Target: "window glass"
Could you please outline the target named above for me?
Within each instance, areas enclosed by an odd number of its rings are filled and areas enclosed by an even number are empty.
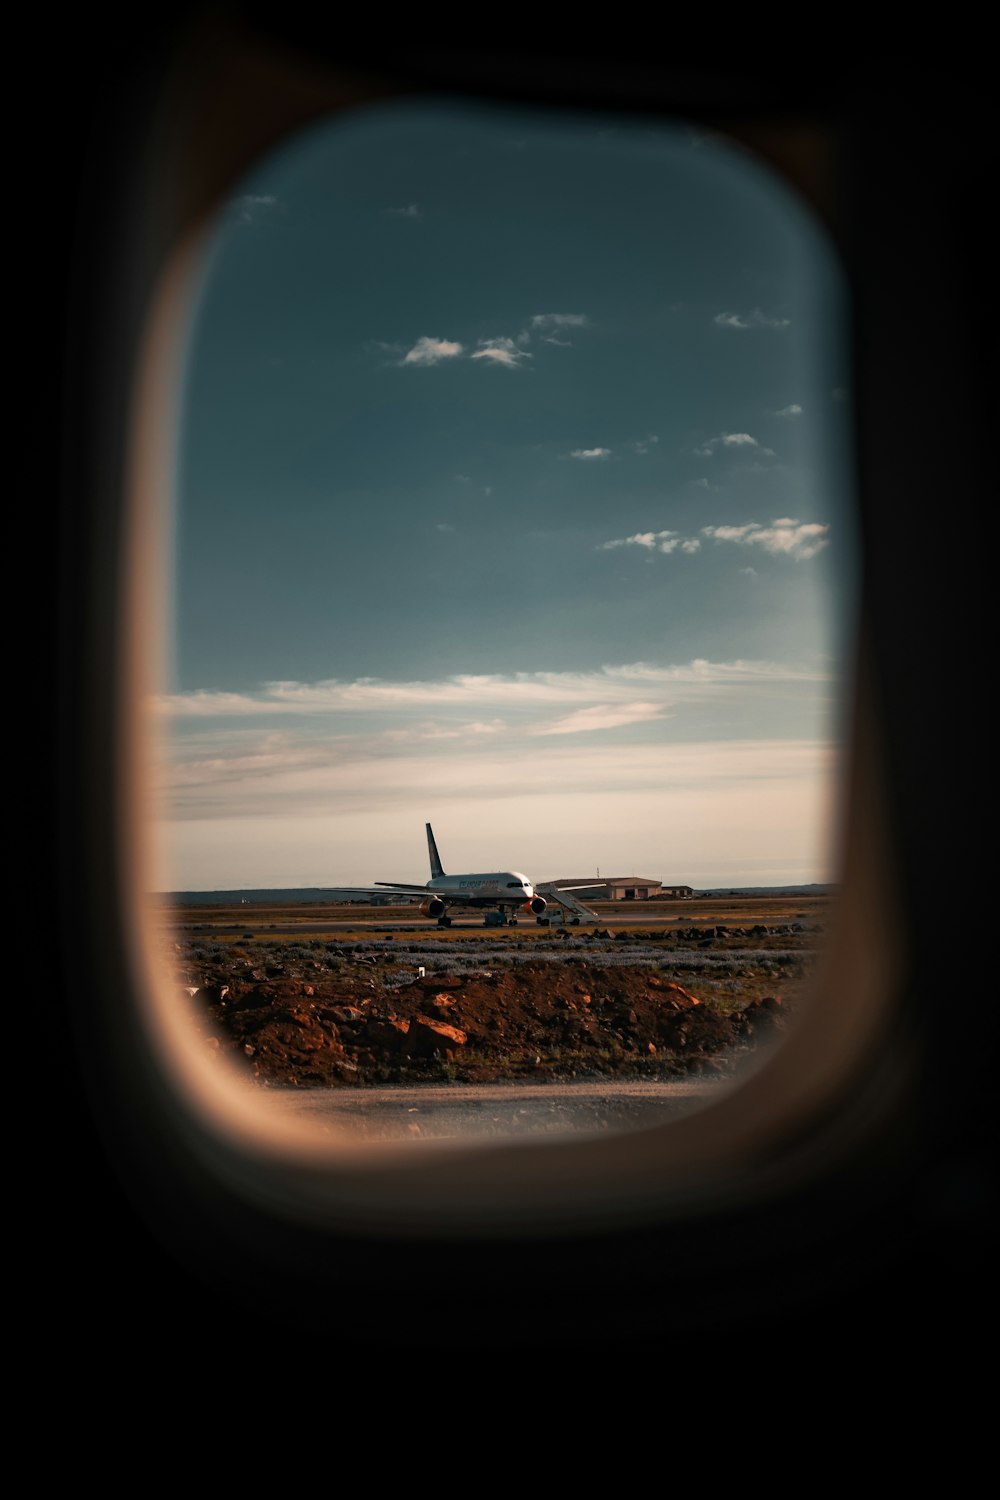
[[[264,159],[221,207],[207,251],[187,339],[178,446],[169,663],[158,706],[161,788],[155,816],[158,890],[238,899],[430,879],[424,824],[432,822],[445,871],[524,869],[531,883],[620,881],[615,895],[640,903],[644,881],[692,891],[829,886],[837,878],[834,836],[855,583],[844,278],[824,233],[790,189],[748,151],[689,125],[427,103],[376,108],[307,132]]]

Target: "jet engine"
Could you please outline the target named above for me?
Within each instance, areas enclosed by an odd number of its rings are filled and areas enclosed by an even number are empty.
[[[523,909],[524,911],[537,916],[541,915],[546,909],[547,903],[545,899],[539,896],[535,896],[530,901],[525,903]]]
[[[446,909],[445,902],[439,898],[432,897],[422,902],[419,909],[422,915],[434,918],[438,918],[444,915]]]

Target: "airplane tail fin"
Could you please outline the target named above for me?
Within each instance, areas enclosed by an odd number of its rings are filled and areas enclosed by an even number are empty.
[[[443,870],[430,823],[428,821],[426,829],[432,879],[445,875]]]

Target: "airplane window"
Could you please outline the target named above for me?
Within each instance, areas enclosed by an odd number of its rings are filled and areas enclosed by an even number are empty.
[[[619,1077],[707,1076],[677,1040],[683,1019],[783,1001],[805,986],[836,890],[847,667],[853,638],[856,577],[845,284],[834,251],[802,202],[751,152],[689,125],[425,102],[379,106],[306,131],[257,163],[220,207],[201,260],[181,359],[164,656],[154,698],[156,775],[151,883],[178,992],[190,1001],[198,1055],[222,1057],[263,1097],[357,1096],[359,1085],[461,1080],[470,1055],[494,1045],[534,953],[560,977],[559,1033],[526,1028],[503,1063],[520,1082]],[[429,881],[516,864],[528,885],[479,873],[465,882],[518,891],[518,905],[448,903],[448,890],[422,894]]]

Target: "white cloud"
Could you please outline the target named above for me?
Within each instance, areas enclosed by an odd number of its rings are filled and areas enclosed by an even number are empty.
[[[574,450],[568,455],[572,458],[583,460],[589,460],[602,459],[610,456],[611,450],[607,448],[599,447]]]
[[[480,721],[470,721],[449,727],[435,721],[430,721],[382,731],[382,737],[387,740],[410,744],[418,741],[453,740],[494,735],[507,729],[506,721],[498,718],[488,722]]]
[[[700,447],[694,451],[701,456],[711,456],[719,447],[732,448],[756,448],[760,446],[757,441],[752,435],[745,433],[723,433],[708,440]]]
[[[570,313],[547,313],[533,316],[526,327],[517,336],[517,342],[526,344],[534,337],[538,337],[544,342],[562,347],[572,347],[572,340],[564,336],[568,330],[590,326],[588,317],[584,314]]]
[[[693,661],[675,665],[635,662],[590,671],[460,675],[440,680],[264,683],[255,693],[186,694],[159,701],[164,732],[151,815],[157,890],[358,883],[379,879],[427,879],[420,834],[429,813],[440,837],[448,827],[474,826],[486,867],[503,866],[512,839],[522,867],[548,879],[588,860],[612,838],[623,840],[622,868],[636,860],[661,859],[662,828],[670,828],[668,878],[710,883],[692,875],[710,840],[725,882],[743,860],[786,859],[799,844],[806,869],[819,859],[840,755],[819,710],[836,678],[829,669],[761,661]],[[740,739],[719,739],[718,724],[739,725]],[[564,841],[580,829],[580,848]]]
[[[153,706],[156,711],[184,718],[234,717],[253,716],[259,714],[264,707],[259,695],[200,689],[176,695],[164,695],[154,698]]]
[[[708,440],[700,447],[695,450],[697,455],[708,457],[720,449],[742,451],[755,450],[762,455],[771,457],[775,456],[774,451],[761,445],[756,438],[745,432],[739,433],[722,433]]]
[[[600,544],[597,550],[611,550],[630,545],[637,545],[650,549],[654,549],[660,540],[672,537],[674,533],[670,531],[663,531],[659,532],[651,532],[637,533],[624,538],[613,539]]]
[[[157,845],[157,890],[174,890],[264,886],[335,885],[393,879],[427,881],[423,824],[430,812],[448,868],[463,827],[476,830],[468,858],[473,868],[515,866],[540,881],[581,869],[618,866],[700,886],[783,882],[791,865],[799,879],[829,879],[830,850],[826,835],[839,758],[837,747],[818,739],[762,737],[723,742],[703,737],[680,743],[621,743],[622,738],[568,735],[528,741],[529,761],[511,778],[508,748],[487,738],[475,752],[430,744],[418,755],[397,754],[379,761],[357,759],[273,779],[191,789],[181,809],[164,809],[152,831]]]
[[[800,416],[803,412],[801,405],[793,403],[783,408],[778,410],[774,413],[777,417],[784,418]]]
[[[822,523],[802,523],[790,518],[782,518],[774,521],[770,527],[764,527],[755,522],[740,526],[709,526],[702,528],[703,534],[718,542],[730,542],[738,545],[757,546],[772,554],[790,556],[799,560],[811,559],[828,544],[829,525]]]
[[[803,523],[793,518],[777,518],[767,528],[753,521],[740,526],[728,525],[708,525],[701,528],[701,535],[717,542],[759,547],[770,554],[790,556],[800,560],[811,559],[828,544],[829,525],[825,523]],[[688,555],[698,552],[701,544],[697,537],[686,537],[669,529],[637,533],[601,543],[596,550],[611,550],[632,546],[668,554],[679,552]]]
[[[569,328],[589,326],[589,321],[586,315],[574,313],[549,313],[536,315],[531,318],[529,326],[532,331],[542,333]]]
[[[537,314],[514,338],[504,335],[478,338],[476,348],[469,354],[462,342],[423,336],[397,362],[403,366],[430,366],[451,358],[462,357],[515,368],[534,356],[525,348],[536,335],[546,342],[568,345],[570,341],[555,336],[564,329],[585,326],[589,323],[585,314]],[[404,208],[384,210],[383,212],[410,217],[422,216],[416,204]],[[399,355],[405,346],[375,342],[374,347]]]
[[[400,361],[401,365],[433,365],[446,359],[457,357],[463,352],[463,345],[457,342],[428,337],[421,337]]]
[[[413,219],[422,217],[421,211],[416,203],[412,203],[405,206],[399,207],[391,207],[384,210],[386,216],[409,218]]]
[[[627,537],[610,540],[601,544],[596,550],[611,550],[627,546],[638,546],[652,551],[656,550],[669,555],[678,550],[690,555],[700,550],[701,544],[697,537],[686,538],[670,530],[661,531],[637,533]]]
[[[620,707],[595,705],[577,710],[563,718],[547,725],[531,728],[527,732],[534,736],[547,736],[592,732],[657,720],[665,716],[668,711],[665,705],[639,702],[621,705]]]
[[[360,713],[393,713],[406,709],[451,708],[467,711],[474,705],[543,711],[552,704],[586,706],[601,703],[634,702],[637,684],[647,692],[654,688],[675,692],[682,685],[712,685],[772,680],[816,680],[817,673],[772,662],[741,660],[715,663],[699,658],[688,663],[669,666],[640,662],[604,667],[595,671],[567,672],[520,672],[512,674],[458,674],[444,679],[405,681],[365,678],[348,681],[333,679],[312,683],[281,681],[265,683],[253,694],[199,691],[156,697],[152,706],[160,715],[177,720],[252,718],[264,715],[310,715]]]
[[[479,340],[480,347],[471,355],[471,359],[483,359],[512,368],[518,368],[523,360],[532,358],[532,354],[519,347],[511,338],[501,337],[497,338]]]
[[[647,454],[652,447],[656,446],[659,442],[659,437],[655,435],[651,435],[645,439],[637,441],[632,444],[634,451],[640,454]]]
[[[747,313],[721,313],[716,315],[713,321],[718,326],[731,329],[744,330],[759,328],[783,328],[789,326],[789,320],[766,315],[758,307]]]

